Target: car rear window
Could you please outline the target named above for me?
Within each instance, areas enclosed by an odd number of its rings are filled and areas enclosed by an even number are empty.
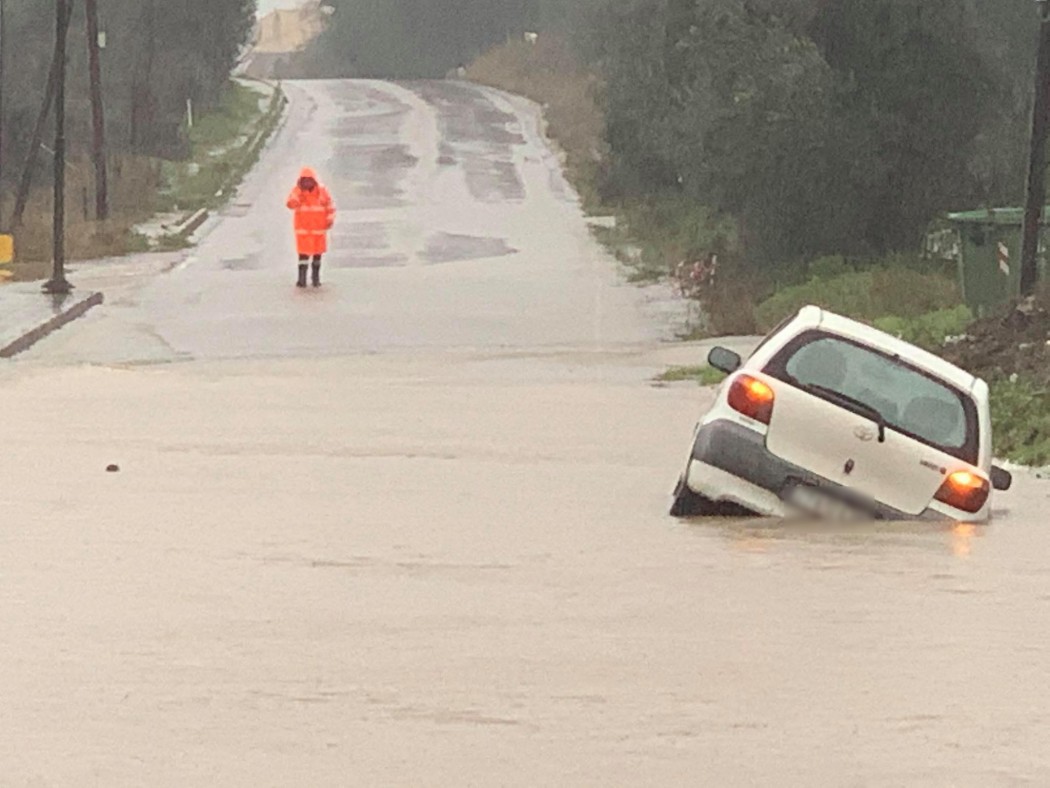
[[[843,338],[818,331],[803,334],[787,345],[770,363],[764,371],[771,376],[807,391],[840,407],[852,409],[850,403],[836,398],[837,394],[873,409],[881,414],[887,426],[972,464],[978,460],[978,425],[976,408],[971,398],[950,384],[899,359]],[[862,407],[856,411],[864,416]]]

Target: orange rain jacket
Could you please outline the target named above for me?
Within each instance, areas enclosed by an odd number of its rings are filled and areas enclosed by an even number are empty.
[[[299,187],[298,182],[288,197],[287,207],[295,212],[294,224],[299,255],[312,256],[323,255],[327,250],[327,233],[333,226],[336,214],[335,205],[328,191],[319,181],[313,169],[306,167],[300,173],[300,178],[313,178],[318,184],[312,191],[305,191]]]

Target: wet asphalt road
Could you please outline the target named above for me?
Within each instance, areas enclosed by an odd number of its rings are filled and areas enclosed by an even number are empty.
[[[48,358],[95,361],[289,357],[418,348],[593,347],[651,343],[674,330],[654,315],[671,305],[646,306],[647,296],[625,283],[607,257],[597,253],[556,157],[544,143],[538,113],[531,104],[461,83],[301,82],[285,86],[292,103],[287,122],[231,205],[202,231],[202,242],[191,253],[171,257],[171,273],[142,282],[106,279],[107,268],[89,267],[80,272],[82,288],[96,284],[108,291],[110,307],[78,327],[78,337],[59,336],[45,351]],[[303,164],[315,167],[331,191],[340,211],[324,268],[325,288],[301,293],[292,287],[297,263],[291,216],[283,204]]]
[[[696,363],[704,348],[660,343],[676,329],[677,309],[657,291],[629,288],[593,241],[527,106],[462,85],[294,84],[288,123],[238,198],[192,253],[121,261],[76,272],[81,286],[105,286],[109,303],[0,371],[0,439],[6,450],[0,542],[0,786],[350,785],[1045,785],[1050,783],[1050,571],[1049,488],[1028,478],[999,503],[990,527],[893,524],[843,527],[769,522],[674,521],[664,515],[693,422],[712,395],[691,385],[653,386],[649,379],[670,363]],[[325,289],[297,293],[284,193],[305,160],[326,172],[342,211]]]

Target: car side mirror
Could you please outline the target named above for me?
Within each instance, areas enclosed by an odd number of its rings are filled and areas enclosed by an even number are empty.
[[[743,362],[740,355],[728,349],[718,346],[711,350],[708,357],[708,362],[710,366],[718,370],[727,374],[731,374],[737,371],[741,367]]]
[[[997,466],[993,466],[990,475],[993,488],[998,491],[1007,491],[1011,489],[1012,485],[1012,474],[1005,470]]]

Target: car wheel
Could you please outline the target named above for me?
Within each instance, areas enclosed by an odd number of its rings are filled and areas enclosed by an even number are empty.
[[[709,499],[695,492],[689,487],[683,474],[676,485],[673,502],[670,511],[671,516],[679,518],[705,516],[713,516],[719,514],[719,506]]]

